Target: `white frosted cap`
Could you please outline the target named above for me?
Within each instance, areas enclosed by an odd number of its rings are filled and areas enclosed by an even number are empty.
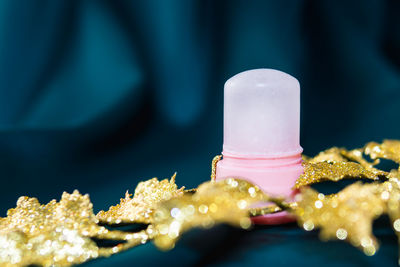
[[[300,86],[298,81],[293,77],[281,71],[270,69],[255,69],[240,73],[227,80],[224,87],[224,142],[223,153],[227,155],[271,157],[287,156],[301,153],[302,149],[299,144],[300,114]]]

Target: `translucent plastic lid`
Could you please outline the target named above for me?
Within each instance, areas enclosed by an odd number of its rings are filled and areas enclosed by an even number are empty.
[[[302,149],[299,144],[300,112],[300,86],[298,81],[293,77],[283,72],[271,69],[255,69],[240,73],[232,77],[225,83],[224,92],[224,139],[223,154],[242,157],[283,157],[301,153]]]

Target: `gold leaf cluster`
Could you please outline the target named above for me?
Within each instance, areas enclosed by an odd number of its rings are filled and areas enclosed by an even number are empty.
[[[69,266],[102,256],[108,256],[142,241],[141,237],[133,238],[120,231],[110,231],[104,227],[97,225],[98,221],[93,212],[91,203],[88,195],[81,195],[76,189],[72,194],[64,193],[59,202],[53,200],[42,206],[36,198],[20,197],[15,208],[9,210],[6,218],[0,218],[0,266],[27,266],[31,265],[48,266]],[[129,241],[125,244],[117,245],[111,248],[99,248],[91,238],[96,238]]]
[[[195,227],[209,228],[219,223],[226,223],[246,229],[251,225],[249,210],[249,205],[269,199],[257,186],[242,180],[230,179],[218,182],[209,181],[201,185],[195,190],[184,191],[183,187],[179,189],[175,183],[175,174],[171,179],[159,181],[155,178],[139,183],[132,198],[128,193],[120,204],[111,207],[107,212],[101,211],[95,216],[93,212],[93,207],[88,195],[81,195],[77,190],[70,194],[64,192],[60,201],[53,200],[45,205],[41,205],[36,198],[22,197],[17,201],[17,207],[9,210],[6,218],[0,218],[0,265],[4,267],[37,265],[42,266],[69,266],[100,257],[105,257],[145,243],[150,240],[154,240],[156,246],[162,249],[171,249],[182,233]],[[109,230],[100,224],[112,224],[129,223],[148,223],[147,229],[136,232],[125,232],[117,230]],[[100,247],[94,240],[118,240],[118,244],[112,247]]]
[[[381,144],[371,142],[361,149],[349,150],[336,148],[332,148],[320,153],[316,157],[306,159],[304,163],[304,173],[297,181],[295,187],[301,189],[300,199],[292,212],[297,215],[299,224],[306,230],[310,231],[316,228],[320,228],[320,236],[322,240],[336,239],[344,240],[361,249],[368,255],[374,255],[378,248],[378,242],[372,233],[372,225],[374,220],[383,214],[388,214],[394,229],[400,240],[400,193],[399,170],[395,169],[388,172],[375,168],[382,158],[391,160],[400,164],[400,142],[395,140],[386,140]],[[365,184],[358,182],[352,184],[336,194],[330,195],[325,195],[306,186],[325,181],[338,181],[345,178],[366,179],[377,180],[383,179],[384,181]],[[373,162],[367,160],[365,156],[369,156]]]
[[[353,246],[358,247],[363,250],[366,255],[374,255],[378,248],[378,243],[372,232],[372,225],[374,220],[383,214],[388,214],[394,229],[399,238],[400,228],[400,181],[392,177],[389,181],[382,183],[363,184],[359,182],[352,184],[336,194],[330,195],[325,195],[307,187],[302,188],[300,198],[294,211],[298,218],[298,222],[305,230],[310,231],[316,228],[321,228],[320,235],[322,240],[336,239],[349,241]]]
[[[326,196],[309,188],[302,189],[301,194],[301,199],[298,203],[298,208],[294,210],[299,219],[299,223],[305,230],[310,231],[316,228],[321,228],[320,235],[322,240],[336,239],[349,241],[354,246],[361,247],[367,255],[373,255],[377,249],[377,243],[376,239],[372,234],[372,222],[384,212],[385,201],[380,197],[373,193],[376,189],[375,184],[363,185],[358,182],[351,185],[336,195],[330,196]]]
[[[303,157],[304,172],[293,187],[301,191],[294,201],[268,196],[256,186],[246,181],[232,178],[216,182],[216,165],[222,156],[214,157],[212,164],[211,181],[201,184],[197,189],[185,190],[175,184],[175,176],[161,181],[155,178],[139,183],[136,188],[133,196],[127,192],[117,205],[95,215],[88,195],[81,195],[78,191],[63,194],[60,201],[53,200],[43,206],[36,198],[20,197],[16,207],[9,210],[6,218],[0,218],[0,266],[10,267],[28,266],[33,264],[43,266],[69,266],[100,257],[105,257],[142,244],[152,240],[157,247],[164,250],[173,248],[183,233],[197,227],[209,228],[221,222],[245,229],[251,229],[251,217],[285,211],[296,217],[300,226],[308,231],[319,228],[321,240],[339,239],[347,241],[371,256],[379,249],[379,242],[372,233],[372,226],[375,219],[384,214],[388,214],[394,230],[400,241],[400,169],[384,171],[377,168],[381,158],[400,163],[400,140],[385,140],[382,144],[371,142],[362,148],[350,150],[342,148],[332,148],[322,152],[312,158]],[[308,186],[330,180],[335,182],[348,178],[360,180],[333,195],[324,195]],[[147,224],[147,229],[134,232],[128,232],[108,229],[103,225],[134,224]],[[117,240],[117,245],[110,247],[102,247],[98,241]],[[360,181],[370,181],[366,185]],[[269,202],[268,206],[259,206]]]
[[[248,209],[251,205],[268,199],[266,195],[256,186],[246,181],[234,179],[227,179],[219,182],[206,182],[199,186],[197,190],[193,195],[187,194],[179,198],[175,198],[162,203],[158,208],[155,214],[155,222],[154,227],[157,232],[155,236],[155,245],[162,249],[171,249],[182,233],[196,227],[206,228],[210,228],[219,223],[224,223],[247,229],[251,226]]]

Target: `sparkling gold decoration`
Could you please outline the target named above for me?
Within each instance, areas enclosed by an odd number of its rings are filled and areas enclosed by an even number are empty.
[[[139,183],[135,190],[133,199],[127,190],[125,197],[121,199],[120,204],[113,206],[107,211],[101,211],[97,214],[97,218],[104,223],[116,224],[123,223],[145,223],[147,224],[152,223],[153,216],[152,215],[156,206],[159,202],[168,200],[174,197],[182,196],[184,191],[184,187],[179,189],[175,183],[176,172],[170,179],[171,180],[165,179],[159,182],[157,178],[153,178],[147,181]]]
[[[88,195],[81,195],[77,190],[70,194],[64,192],[59,203],[54,200],[45,205],[41,205],[36,198],[20,197],[17,203],[17,207],[8,211],[7,218],[0,218],[0,266],[27,266],[33,264],[41,266],[68,266],[102,256],[107,256],[140,243],[144,237],[142,233],[134,238],[123,232],[117,231],[109,231],[105,227],[97,225],[98,221],[93,213],[91,203]],[[111,239],[125,241],[129,241],[124,244],[120,244],[110,248],[99,248],[91,238]]]
[[[380,177],[388,177],[392,175],[373,166],[379,163],[378,155],[374,154],[375,157],[370,157],[376,160],[373,162],[368,162],[363,156],[363,154],[372,151],[371,146],[372,143],[368,143],[365,149],[355,149],[349,151],[343,148],[338,148],[334,147],[320,153],[313,158],[305,158],[303,162],[304,170],[304,174],[302,174],[296,182],[295,188],[299,189],[300,187],[325,181],[333,181],[335,182],[345,178],[349,178],[358,179],[363,178],[375,180],[379,180]],[[393,150],[393,146],[387,145],[384,148]],[[380,153],[385,153],[383,148]],[[390,155],[393,156],[395,152]]]
[[[304,162],[305,172],[296,183],[296,187],[301,189],[300,199],[292,210],[298,217],[298,222],[304,229],[309,231],[317,228],[321,229],[320,234],[322,240],[332,239],[347,240],[353,245],[359,247],[368,255],[374,255],[378,248],[377,240],[372,234],[372,221],[383,214],[388,214],[400,243],[400,193],[399,170],[393,170],[386,172],[374,167],[379,163],[381,158],[388,159],[400,164],[400,142],[395,140],[385,140],[381,145],[374,142],[368,143],[364,148],[347,151],[346,149],[332,148],[322,152],[314,158],[308,159]],[[311,189],[303,186],[312,184],[327,180],[337,181],[341,179],[350,178],[366,178],[378,180],[381,178],[387,181],[379,183],[365,184],[358,182],[347,187],[337,194],[326,196]],[[366,160],[363,155],[369,155],[373,162]]]
[[[361,247],[367,255],[373,255],[377,249],[377,243],[375,238],[372,234],[372,222],[385,211],[385,202],[381,197],[374,194],[377,184],[371,184],[363,185],[358,182],[349,186],[336,195],[328,197],[309,188],[303,188],[301,192],[301,199],[298,203],[298,208],[294,209],[295,213],[299,218],[298,222],[305,230],[309,231],[315,228],[321,228],[320,235],[322,240],[336,239],[343,240],[347,240],[354,246]]]
[[[257,186],[243,180],[231,179],[215,182],[216,165],[222,156],[216,156],[212,162],[211,181],[201,185],[196,189],[186,190],[175,185],[175,175],[169,180],[158,181],[156,177],[137,185],[133,198],[128,191],[117,206],[111,206],[108,211],[101,211],[95,217],[88,195],[81,195],[77,190],[70,194],[64,193],[59,202],[53,200],[42,206],[36,198],[23,197],[19,198],[16,208],[10,209],[6,218],[0,218],[0,266],[10,267],[27,266],[33,264],[44,266],[69,266],[87,261],[99,257],[108,256],[153,240],[156,246],[163,250],[173,248],[183,233],[195,227],[208,228],[220,223],[225,223],[245,229],[252,227],[250,217],[286,211],[296,216],[301,227],[308,231],[319,228],[321,240],[335,239],[347,241],[354,246],[358,247],[368,255],[374,255],[380,245],[372,233],[372,221],[383,214],[388,214],[394,230],[400,241],[400,168],[387,172],[376,168],[382,158],[400,163],[400,140],[386,140],[381,144],[372,142],[360,149],[348,150],[341,148],[332,148],[322,152],[313,158],[303,157],[304,173],[297,181],[295,187],[300,189],[300,193],[292,203],[282,198],[265,195]],[[325,195],[306,186],[325,181],[338,181],[345,178],[368,179],[373,183],[363,184],[359,181],[332,195]],[[149,224],[146,230],[135,232],[126,232],[115,230],[110,230],[98,224],[142,223]],[[110,247],[102,247],[96,240],[115,240],[117,245]],[[267,202],[268,206],[254,208],[255,204]]]
[[[304,174],[302,174],[296,182],[295,188],[299,189],[303,186],[318,183],[329,180],[336,182],[344,178],[365,178],[374,180],[378,180],[379,176],[375,173],[371,171],[366,169],[358,163],[352,162],[319,162],[315,163],[303,162],[304,170]]]
[[[333,195],[327,196],[307,187],[302,188],[300,200],[293,212],[299,217],[298,223],[306,230],[309,231],[317,228],[321,228],[320,235],[323,240],[335,239],[346,240],[355,246],[359,247],[368,255],[374,255],[378,248],[378,244],[375,237],[372,234],[372,226],[373,220],[383,214],[388,214],[391,220],[394,229],[400,241],[400,181],[395,178],[391,178],[383,183],[362,184],[358,182],[347,187],[339,193]]]
[[[210,228],[219,223],[225,223],[245,229],[248,229],[251,225],[248,209],[250,205],[264,200],[268,200],[267,196],[257,187],[246,181],[234,179],[227,179],[216,182],[208,182],[199,186],[197,192],[192,195],[187,194],[182,197],[169,200],[160,204],[156,212],[154,218],[155,222],[154,227],[157,232],[154,239],[155,245],[164,250],[173,248],[175,243],[183,232],[195,227]]]

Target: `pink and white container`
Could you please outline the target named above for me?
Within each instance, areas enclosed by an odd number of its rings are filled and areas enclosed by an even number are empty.
[[[281,71],[270,69],[254,69],[237,74],[226,82],[224,88],[224,130],[223,159],[217,163],[216,179],[218,180],[230,177],[245,179],[257,185],[265,192],[271,195],[283,196],[289,199],[297,192],[292,190],[296,180],[303,171],[301,155],[302,149],[299,143],[300,117],[300,86],[297,79]],[[284,211],[276,214],[261,216],[253,218],[254,223],[267,224],[275,224],[287,222],[292,220]]]

